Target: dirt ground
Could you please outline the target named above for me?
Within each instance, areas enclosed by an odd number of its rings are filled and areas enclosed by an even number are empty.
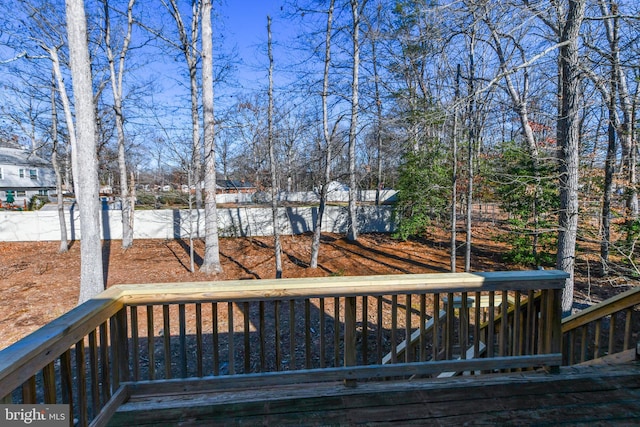
[[[74,241],[68,253],[58,254],[59,242],[0,242],[0,299],[2,306],[0,313],[0,349],[4,348],[74,307],[77,303],[80,271],[80,243]],[[324,235],[317,269],[308,268],[311,235],[283,236],[283,277],[342,276],[448,272],[449,268],[449,237],[442,230],[431,235],[420,241],[397,241],[386,235],[377,234],[361,235],[354,245],[339,235]],[[274,278],[275,268],[272,237],[254,238],[224,238],[219,241],[223,273],[213,276],[189,272],[189,242],[170,240],[136,240],[132,249],[122,250],[120,241],[105,241],[104,246],[104,261],[109,286],[121,284],[181,282]],[[500,259],[505,246],[495,238],[500,226],[493,220],[476,221],[472,261],[472,271],[492,271],[524,268],[503,264]],[[628,288],[632,284],[625,280],[597,280],[590,275],[589,258],[597,259],[595,253],[589,254],[588,246],[583,246],[576,278],[576,299],[579,304],[600,300]],[[203,243],[198,241],[195,245],[196,264],[200,263],[204,251]],[[459,270],[464,264],[461,258],[457,261]]]

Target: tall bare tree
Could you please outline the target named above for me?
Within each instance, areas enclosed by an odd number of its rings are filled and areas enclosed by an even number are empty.
[[[361,12],[366,4],[367,0],[350,0],[352,16],[352,62],[351,101],[351,109],[349,135],[349,207],[349,227],[347,237],[349,241],[356,241],[358,236],[357,199],[358,184],[356,174],[356,143],[358,126],[359,100],[359,79],[360,57],[360,40],[359,40]]]
[[[202,4],[202,0],[191,0],[191,20],[189,29],[186,26],[179,7],[178,0],[169,0],[169,4],[165,0],[161,0],[171,15],[175,22],[178,33],[179,42],[177,46],[184,55],[189,75],[191,106],[192,132],[193,147],[194,179],[196,183],[196,209],[202,209],[202,194],[201,190],[202,170],[202,145],[200,137],[199,121],[198,82],[197,78],[198,62],[198,51],[197,46],[198,36],[200,29],[200,19]]]
[[[91,65],[88,46],[87,22],[83,0],[66,0],[67,29],[76,119],[77,143],[73,155],[76,159],[73,165],[82,165],[82,174],[77,174],[78,180],[74,183],[80,214],[81,244],[81,269],[79,303],[84,302],[104,290],[105,285],[103,269],[99,219],[100,215],[98,169],[95,110],[92,83]]]
[[[324,152],[322,181],[320,189],[320,202],[314,228],[311,250],[310,268],[317,268],[320,245],[322,223],[326,206],[328,190],[328,186],[331,179],[332,143],[332,136],[329,131],[328,96],[329,98],[329,76],[331,60],[331,49],[332,29],[335,0],[331,0],[327,12],[327,20],[325,38],[325,46],[323,80],[323,84],[321,96],[322,102],[322,123],[324,146],[324,150],[320,142],[320,152]]]
[[[274,62],[273,58],[272,47],[271,16],[267,16],[268,50],[269,67],[268,76],[268,89],[267,136],[270,164],[271,188],[271,195],[272,217],[274,244],[276,273],[276,278],[281,278],[283,269],[282,264],[282,252],[278,216],[278,191],[277,168],[274,143],[273,118],[274,110],[273,87],[273,66]]]
[[[66,253],[69,247],[64,210],[63,178],[59,162],[58,155],[60,148],[58,133],[58,119],[56,99],[56,82],[55,75],[53,75],[51,85],[51,125],[52,155],[51,160],[56,180],[56,202],[61,234],[59,252]]]
[[[205,168],[204,172],[205,200],[205,253],[203,263],[200,270],[208,274],[222,271],[219,255],[219,243],[217,223],[216,190],[216,178],[214,108],[213,65],[213,39],[211,18],[212,10],[211,0],[202,0],[202,92],[204,129]],[[197,194],[200,186],[196,185]]]
[[[123,107],[123,81],[125,69],[125,61],[131,40],[133,28],[133,7],[136,0],[128,0],[126,15],[127,19],[127,25],[120,51],[115,55],[112,37],[112,24],[110,16],[110,5],[108,0],[103,0],[104,12],[104,41],[106,49],[113,100],[113,105],[117,134],[118,165],[120,178],[120,190],[122,210],[122,249],[129,249],[133,244],[133,233],[135,189],[129,188],[125,141],[125,133]]]
[[[570,312],[573,303],[574,277],[579,204],[578,191],[580,124],[579,116],[580,110],[579,104],[580,84],[581,79],[578,38],[580,29],[584,18],[586,0],[568,0],[568,5],[564,21],[560,27],[560,41],[562,45],[559,52],[560,89],[559,94],[559,114],[557,127],[559,150],[559,169],[560,205],[558,247],[556,267],[570,274],[566,282],[562,297],[562,306],[563,312]]]

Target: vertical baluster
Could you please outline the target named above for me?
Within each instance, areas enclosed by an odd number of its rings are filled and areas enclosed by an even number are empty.
[[[243,302],[243,327],[244,349],[244,373],[249,373],[251,370],[251,359],[250,336],[250,309],[249,302]]]
[[[632,323],[632,317],[633,309],[629,308],[625,310],[625,328],[624,332],[623,351],[629,349],[630,347],[631,335],[632,331],[631,327]]]
[[[101,366],[100,373],[100,382],[102,386],[102,404],[105,405],[111,397],[111,380],[109,354],[109,347],[107,323],[105,322],[99,326],[100,350],[100,362]],[[61,357],[61,366],[63,365]],[[64,394],[64,386],[63,388],[63,396]],[[63,399],[63,403],[66,403]]]
[[[334,359],[333,366],[340,366],[340,298],[334,298]]]
[[[488,320],[487,345],[487,353],[488,357],[495,357],[494,341],[495,343],[495,294],[494,290],[489,292],[488,307]]]
[[[391,300],[392,300],[391,313],[391,363],[397,363],[397,332],[398,308],[398,304],[397,295],[392,295]]]
[[[480,354],[480,344],[482,340],[481,333],[481,329],[482,321],[481,317],[482,305],[482,297],[481,292],[475,292],[474,313],[474,353],[478,358]]]
[[[594,353],[593,358],[596,359],[600,357],[601,337],[601,320],[596,320],[595,323],[594,349]]]
[[[436,292],[433,296],[433,311],[434,315],[433,320],[434,320],[433,324],[432,351],[432,360],[436,362],[439,358],[439,341],[440,319],[440,294]]]
[[[382,296],[376,296],[376,308],[377,312],[376,319],[377,322],[376,327],[376,362],[378,365],[382,363],[384,347],[383,344],[383,300]]]
[[[509,323],[508,318],[508,295],[507,291],[502,291],[501,306],[500,338],[499,349],[499,356],[508,356],[509,341],[508,330]]]
[[[22,388],[22,403],[27,404],[37,404],[36,391],[36,376],[31,376],[28,380],[23,383]]]
[[[567,339],[567,348],[568,346],[566,357],[566,363],[569,365],[573,365],[575,360],[575,347],[576,335],[575,330],[572,330],[568,332]]]
[[[420,294],[420,299],[419,330],[419,361],[423,362],[426,361],[426,342],[425,338],[426,310],[426,294]]]
[[[526,324],[525,351],[525,355],[529,355],[533,354],[533,351],[535,339],[535,295],[533,291],[528,291],[526,311],[527,311]]]
[[[149,380],[155,380],[155,336],[154,315],[153,311],[154,307],[151,305],[146,305],[147,315],[147,350],[149,362],[148,370],[149,372]]]
[[[109,319],[109,333],[111,368],[111,372],[112,392],[114,392],[120,387],[120,359],[119,355],[120,351],[119,346],[118,324],[117,319],[118,315],[117,313]]]
[[[93,414],[97,414],[100,409],[100,401],[99,378],[98,353],[97,336],[96,331],[94,330],[89,333],[89,348],[90,370],[90,386],[91,384],[92,410]]]
[[[521,291],[516,291],[514,296],[513,327],[514,334],[513,341],[512,354],[518,356],[522,355],[522,344],[521,340],[522,336],[522,329],[521,331],[522,324]]]
[[[310,369],[311,367],[312,352],[313,350],[311,347],[311,327],[312,329],[311,320],[311,303],[309,299],[304,299],[305,333],[305,369]]]
[[[171,341],[170,318],[169,305],[163,305],[163,345],[164,355],[163,353],[164,361],[165,379],[169,379],[172,377],[171,368]]]
[[[188,376],[187,346],[186,339],[186,311],[185,304],[178,304],[179,320],[179,356],[180,362],[181,378],[187,378]]]
[[[138,319],[137,306],[130,306],[131,326],[132,354],[133,379],[137,382],[140,378],[140,357],[139,340]]]
[[[295,300],[289,300],[289,345],[290,361],[290,365],[289,370],[296,370],[296,342],[295,331],[296,327],[295,308]]]
[[[455,315],[453,310],[455,310],[454,295],[453,293],[448,293],[447,296],[446,314],[445,325],[445,339],[444,343],[445,347],[445,359],[450,361],[453,357],[454,326]]]
[[[265,305],[265,301],[259,301],[259,335],[260,357],[260,372],[264,372],[267,371],[266,362],[266,344],[267,346],[266,328]]]
[[[587,334],[588,330],[587,329],[588,325],[583,325],[581,328],[581,348],[580,361],[581,363],[585,361],[586,361],[587,345]]]
[[[276,363],[275,370],[280,372],[282,364],[281,336],[281,327],[282,327],[280,319],[280,301],[276,300],[274,303],[274,309],[275,329]]]
[[[216,376],[220,375],[220,352],[219,331],[218,308],[218,304],[214,301],[211,306],[212,316],[212,335],[213,357],[213,375]]]
[[[56,386],[55,371],[55,365],[52,361],[44,367],[42,372],[43,376],[44,398],[44,403],[49,404],[56,404],[57,398]],[[95,414],[95,407],[94,412]]]
[[[344,367],[355,366],[357,361],[356,350],[356,297],[346,297],[345,299],[344,332]],[[346,380],[345,385],[349,387],[355,387],[355,380]]]
[[[616,318],[615,313],[610,315],[609,329],[608,350],[608,354],[613,354],[615,351],[614,346],[615,348],[615,338]]]
[[[201,303],[195,303],[196,319],[196,357],[197,359],[196,364],[197,376],[201,378],[204,374],[203,363],[204,354],[203,356],[203,336],[202,313],[202,307]]]
[[[129,348],[128,321],[127,311],[125,305],[116,315],[116,321],[117,327],[116,331],[118,339],[118,352],[119,374],[119,381],[129,381],[131,380]]]
[[[73,418],[75,404],[73,390],[73,383],[71,367],[71,350],[69,349],[60,355],[60,377],[61,381],[62,403],[69,405],[71,418]],[[105,397],[105,401],[111,397],[110,393]],[[110,377],[107,373],[106,377]],[[107,346],[105,342],[104,346]]]
[[[87,402],[86,375],[85,355],[84,346],[84,339],[76,343],[75,348],[76,373],[77,379],[78,403],[78,411],[79,415],[78,424],[81,426],[88,426]]]
[[[325,303],[325,298],[320,298],[319,303],[320,319],[319,317],[320,326],[319,324],[320,332],[320,367],[323,368],[326,366],[326,351],[327,345],[326,338],[326,334]]]
[[[459,334],[459,341],[461,348],[461,359],[467,359],[467,350],[469,347],[469,317],[468,296],[468,292],[462,292],[461,295],[460,321]]]
[[[369,336],[368,327],[368,297],[363,295],[362,300],[362,364],[367,366],[368,362],[368,334]]]
[[[228,331],[228,360],[229,374],[234,376],[235,372],[235,355],[234,318],[233,302],[228,302],[227,305]]]
[[[412,299],[410,293],[405,296],[405,344],[406,342],[405,351],[405,362],[412,362],[414,359],[414,347],[411,342],[411,337],[412,333],[411,322]]]

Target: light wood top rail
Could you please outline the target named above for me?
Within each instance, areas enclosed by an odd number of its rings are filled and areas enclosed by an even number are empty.
[[[590,307],[563,319],[562,324],[562,332],[564,333],[585,325],[591,322],[636,305],[640,304],[640,287],[635,287],[631,289],[615,296],[602,303],[597,304]]]
[[[562,271],[548,270],[546,271],[524,271],[502,272],[424,274],[399,275],[327,277],[291,279],[236,280],[232,281],[128,285],[118,285],[126,305],[202,302],[262,300],[379,295],[490,291],[517,290],[559,289],[563,288],[568,275]]]
[[[110,288],[96,297],[73,309],[0,352],[0,397],[19,386],[34,374],[87,335],[91,331],[107,320],[124,306],[121,297],[121,291],[116,288]]]

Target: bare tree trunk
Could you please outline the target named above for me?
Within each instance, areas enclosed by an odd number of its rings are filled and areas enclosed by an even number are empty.
[[[461,64],[457,64],[454,104],[452,138],[452,180],[451,203],[451,217],[450,221],[451,231],[450,243],[451,247],[450,252],[450,262],[451,272],[456,272],[457,268],[456,264],[457,258],[457,184],[458,176],[457,165],[458,159],[457,155],[458,121],[457,104],[460,98],[460,88]]]
[[[610,84],[611,87],[608,102],[608,140],[607,153],[605,163],[605,169],[602,210],[602,239],[600,249],[600,253],[602,268],[602,276],[609,274],[608,264],[609,260],[609,250],[611,238],[611,198],[613,190],[613,182],[615,169],[616,153],[617,150],[615,125],[616,107],[615,101],[616,97],[616,79],[612,78]],[[615,75],[615,69],[611,72]]]
[[[219,256],[219,243],[217,223],[216,188],[214,116],[213,60],[213,40],[211,19],[212,7],[212,0],[202,0],[202,91],[204,128],[205,162],[204,178],[205,186],[205,252],[201,271],[208,274],[222,272]],[[199,183],[199,175],[196,171],[196,183]],[[198,185],[196,184],[196,199],[199,192]],[[199,168],[196,163],[193,168],[197,171]]]
[[[133,26],[133,18],[132,9],[136,0],[129,0],[127,8],[127,30],[123,42],[122,48],[119,54],[118,63],[118,69],[116,70],[116,61],[111,42],[111,25],[108,0],[104,0],[105,22],[105,43],[110,73],[110,79],[114,103],[115,120],[117,133],[118,161],[120,180],[120,190],[122,210],[122,249],[129,249],[133,244],[133,231],[134,207],[131,202],[128,179],[126,158],[124,120],[122,104],[123,94],[123,80],[125,60],[131,38]]]
[[[352,242],[357,241],[358,234],[357,205],[357,200],[356,159],[356,152],[355,148],[356,144],[359,104],[359,78],[360,56],[359,34],[360,28],[360,8],[358,0],[350,0],[353,20],[352,35],[353,49],[352,78],[351,91],[352,89],[351,104],[351,117],[348,148],[349,152],[349,177],[350,181],[349,190],[349,215],[347,239]]]
[[[59,253],[66,253],[68,250],[68,239],[66,227],[66,222],[64,212],[64,197],[62,176],[59,163],[58,154],[58,119],[55,95],[56,91],[55,72],[51,84],[52,93],[51,94],[51,105],[52,135],[52,159],[51,159],[56,179],[57,208],[60,230],[60,242]]]
[[[84,302],[101,292],[105,287],[101,246],[99,190],[95,111],[93,97],[91,67],[87,40],[88,36],[83,0],[66,0],[67,29],[77,125],[77,148],[75,165],[82,165],[81,179],[75,182],[76,196],[79,205],[81,238],[81,266],[79,303]]]
[[[569,6],[565,23],[562,29],[560,42],[564,43],[559,52],[559,60],[561,76],[560,101],[560,115],[558,119],[558,142],[560,146],[559,156],[560,188],[560,206],[558,247],[556,267],[566,272],[570,275],[566,282],[562,297],[562,310],[566,313],[570,312],[573,304],[574,274],[579,204],[578,201],[579,141],[579,121],[578,117],[579,109],[579,89],[580,79],[578,41],[579,31],[584,17],[585,5],[585,0],[569,0]]]
[[[282,251],[280,237],[278,215],[277,185],[276,160],[274,147],[273,130],[273,60],[271,36],[271,19],[268,15],[267,20],[268,42],[269,72],[269,85],[268,94],[269,98],[268,113],[268,142],[270,163],[272,216],[275,257],[276,271],[276,278],[282,278]]]
[[[323,134],[326,148],[325,155],[323,180],[321,186],[320,202],[314,230],[311,248],[310,268],[317,268],[320,245],[322,222],[326,205],[328,186],[331,176],[331,166],[332,152],[331,135],[329,134],[328,111],[328,101],[329,77],[331,54],[331,39],[333,15],[335,0],[331,0],[327,14],[327,24],[325,42],[325,52],[323,82],[322,99],[323,123]]]
[[[201,154],[202,146],[200,138],[198,103],[197,59],[198,50],[197,45],[199,26],[200,9],[202,8],[201,0],[192,0],[192,18],[190,32],[189,36],[178,7],[177,0],[170,0],[170,5],[169,10],[176,23],[180,42],[180,48],[183,52],[189,73],[190,83],[191,107],[193,151],[194,174],[194,178],[196,190],[196,208],[201,209],[203,204],[201,187],[202,173],[202,158]]]
[[[469,119],[470,123],[469,130],[467,169],[468,180],[466,200],[466,223],[465,256],[465,272],[471,272],[472,233],[472,215],[473,193],[474,165],[475,145],[477,141],[479,130],[477,124],[478,120],[476,116],[478,114],[476,101],[475,80],[475,51],[476,39],[475,28],[473,28],[471,34],[469,60],[469,68],[470,72],[469,79]]]

